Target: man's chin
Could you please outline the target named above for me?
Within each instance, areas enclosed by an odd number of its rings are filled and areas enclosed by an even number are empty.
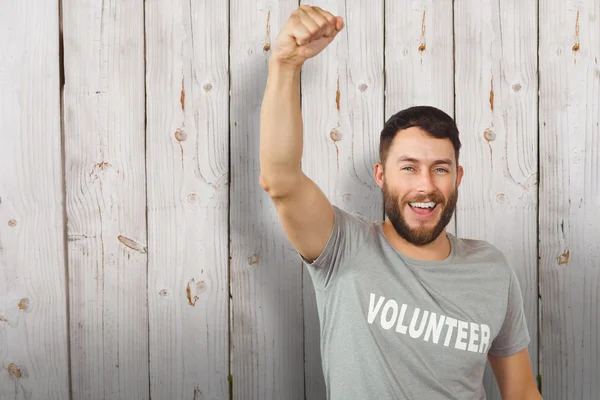
[[[434,233],[434,229],[412,229],[409,233],[409,235],[413,238],[418,239],[416,238],[422,239],[427,238],[431,238]]]
[[[429,220],[416,220],[418,221],[404,219],[404,223],[399,224],[398,229],[395,229],[397,233],[407,241],[417,246],[424,246],[434,241],[443,231],[435,237],[432,237],[439,228],[440,215],[434,217]]]

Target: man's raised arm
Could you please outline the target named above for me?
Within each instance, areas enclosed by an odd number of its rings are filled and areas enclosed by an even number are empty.
[[[317,258],[325,246],[332,230],[334,214],[331,205],[325,195],[315,183],[303,174],[301,167],[303,143],[303,127],[300,103],[300,71],[305,61],[321,52],[343,28],[343,20],[317,7],[301,6],[293,12],[276,39],[269,62],[269,72],[261,110],[260,131],[260,185],[273,200],[283,227],[290,241],[305,258],[312,261]]]

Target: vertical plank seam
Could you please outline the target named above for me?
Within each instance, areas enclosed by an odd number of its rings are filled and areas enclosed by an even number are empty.
[[[306,334],[305,315],[306,311],[304,307],[304,298],[305,294],[304,279],[304,265],[301,265],[300,280],[301,278],[301,299],[302,321],[302,344],[303,366],[303,380],[304,400],[311,400],[307,398],[307,381],[306,377],[307,373],[306,354]],[[302,87],[303,89],[302,80],[302,72],[301,70],[299,80],[299,95],[300,97],[299,102],[301,110],[301,118],[303,118],[302,111]],[[302,0],[297,0],[297,6],[300,7]],[[302,167],[302,159],[301,161],[301,169]],[[301,135],[304,135],[303,131]]]
[[[301,262],[300,268],[301,267],[300,277],[301,287],[301,299],[302,321],[301,319],[302,327],[302,344],[303,366],[303,396],[304,400],[311,400],[307,398],[307,381],[306,377],[307,373],[306,354],[306,330],[305,317],[306,311],[304,305],[305,288],[304,283],[304,266]],[[303,89],[302,80],[302,71],[300,71],[299,83],[299,95],[300,97],[299,102],[301,110],[301,118],[303,118],[302,111],[302,87]],[[297,0],[297,6],[300,7],[302,3],[302,0]],[[302,159],[301,161],[301,169],[302,167]],[[304,135],[303,131],[301,135]]]
[[[307,398],[307,381],[306,377],[307,375],[306,352],[306,330],[305,317],[306,311],[304,305],[305,288],[304,283],[304,266],[301,262],[301,270],[300,274],[301,286],[300,294],[301,292],[302,328],[302,344],[303,366],[303,396],[304,400],[311,400]],[[299,89],[299,95],[300,97],[299,102],[301,110],[301,118],[303,118],[302,111],[302,87],[303,89],[302,80],[302,71],[300,71],[299,82],[298,81]],[[297,6],[300,7],[302,0],[297,0]],[[300,162],[302,167],[302,159]],[[320,329],[319,331],[319,337],[320,335]],[[304,132],[301,133],[304,135]],[[320,348],[319,353],[320,355]]]
[[[63,216],[63,241],[64,263],[66,313],[66,318],[67,324],[66,328],[67,340],[67,364],[68,386],[69,400],[72,400],[72,392],[71,349],[71,332],[70,327],[71,323],[70,308],[69,264],[68,241],[68,221],[67,208],[66,169],[66,155],[64,127],[65,122],[64,117],[64,87],[65,83],[64,60],[63,14],[63,0],[57,0],[58,12],[58,49],[59,53],[58,57],[59,65],[59,105],[60,145],[61,152],[60,156],[61,162],[61,167],[63,204],[62,208]]]
[[[537,33],[536,71],[537,79],[537,136],[536,140],[537,148],[537,178],[536,231],[536,244],[537,268],[536,272],[537,288],[536,308],[537,314],[537,366],[537,376],[536,378],[539,392],[542,394],[541,354],[541,331],[542,325],[541,321],[542,315],[541,309],[542,305],[541,298],[541,257],[540,234],[540,174],[541,170],[540,165],[541,161],[540,156],[540,70],[540,1],[536,0],[537,25],[536,29]]]
[[[228,286],[227,306],[228,326],[227,330],[228,338],[228,350],[227,354],[228,364],[228,373],[227,378],[228,396],[229,400],[233,400],[232,353],[232,335],[233,319],[232,292],[231,290],[232,286],[231,267],[232,269],[231,238],[231,185],[232,180],[231,155],[232,150],[231,141],[231,84],[232,80],[231,73],[231,0],[227,0],[227,21],[228,43],[227,61],[228,79],[228,103],[227,107],[228,135],[228,176],[227,180],[228,188],[228,200],[227,204],[228,208],[227,217],[227,278]]]
[[[456,49],[455,26],[455,0],[452,0],[452,54],[453,62],[452,64],[453,68],[452,72],[453,94],[453,118],[456,125]],[[455,209],[454,218],[454,231],[457,238],[458,236],[458,219],[457,215],[459,211]],[[459,164],[459,160],[456,160],[458,169]]]
[[[151,343],[150,320],[150,306],[149,301],[150,297],[149,276],[149,260],[150,256],[149,245],[149,223],[148,212],[149,208],[148,203],[148,178],[147,145],[148,141],[147,136],[147,114],[148,110],[147,91],[147,44],[146,40],[147,36],[146,29],[146,1],[144,0],[142,8],[143,24],[143,46],[144,90],[144,171],[145,175],[144,179],[145,187],[145,201],[146,205],[145,210],[146,240],[146,296],[148,331],[147,341],[148,345],[148,391],[149,399],[151,400],[152,396],[151,387]]]
[[[384,127],[386,122],[387,98],[387,70],[386,57],[387,45],[386,40],[387,36],[386,25],[386,11],[387,9],[386,0],[383,0],[383,7],[382,11],[383,15],[382,17],[383,25],[382,30],[383,28],[383,102],[382,106],[383,120],[383,125]],[[385,201],[382,195],[382,220],[385,221]],[[382,160],[379,159],[379,145],[377,148],[377,157],[381,163]]]

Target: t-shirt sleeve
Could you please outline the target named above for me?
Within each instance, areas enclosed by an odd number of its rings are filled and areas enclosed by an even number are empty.
[[[334,222],[332,231],[324,249],[318,257],[311,263],[298,252],[297,253],[303,262],[307,267],[315,286],[323,288],[330,284],[345,269],[364,242],[370,231],[370,223],[332,204],[334,215]]]
[[[509,283],[507,307],[505,319],[503,324],[498,334],[492,343],[489,354],[493,356],[504,357],[510,356],[526,348],[530,341],[523,305],[522,295],[518,279],[513,269],[509,267]]]

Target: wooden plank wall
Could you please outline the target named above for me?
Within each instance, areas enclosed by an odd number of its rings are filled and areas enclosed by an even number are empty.
[[[148,278],[150,393],[155,399],[221,399],[229,397],[228,312],[228,154],[228,11],[226,2],[216,0],[199,2],[179,1],[146,1],[145,13],[146,53],[146,146],[148,245]]]
[[[232,394],[235,399],[304,399],[302,291],[302,267],[292,247],[285,237],[270,199],[259,185],[259,124],[260,108],[267,75],[267,62],[272,44],[277,34],[290,14],[298,5],[296,0],[269,1],[263,0],[256,1],[234,0],[230,2],[230,73],[231,79],[230,124],[231,139],[230,143],[231,177],[230,197],[231,349]]]
[[[465,175],[460,189],[456,215],[458,236],[488,240],[502,251],[519,278],[530,337],[529,352],[535,375],[537,376],[538,325],[537,276],[537,140],[537,25],[530,17],[536,14],[536,3],[517,0],[500,1],[455,1],[454,17],[455,37],[455,71],[456,121],[460,131],[462,144],[461,163],[465,169]],[[487,391],[489,399],[501,399],[491,370],[488,366],[485,377]]]
[[[259,187],[259,117],[271,46],[290,13],[305,0],[230,0],[115,2],[96,0],[43,2],[0,0],[0,205],[0,399],[326,399],[320,356],[319,326],[312,283],[282,229],[270,199]],[[414,1],[318,0],[313,3],[344,17],[347,27],[330,47],[304,66],[301,82],[305,137],[302,167],[335,204],[366,219],[384,218],[381,192],[373,180],[373,166],[378,158],[379,133],[385,120],[401,109],[418,104],[436,105],[457,119],[463,145],[460,163],[466,168],[456,214],[448,229],[457,235],[488,240],[502,250],[519,277],[531,338],[529,353],[545,399],[595,399],[600,389],[600,253],[598,208],[600,204],[600,8],[598,0]],[[489,367],[484,380],[489,399],[501,398]]]
[[[0,399],[66,399],[69,395],[69,342],[67,310],[67,293],[63,180],[63,166],[61,144],[59,48],[59,11],[55,4],[28,0],[18,2],[0,1],[0,137]]]
[[[64,58],[63,116],[68,252],[71,386],[73,398],[149,398],[148,371],[148,334],[146,222],[144,65],[144,11],[142,3],[126,2],[101,2],[93,0],[64,0],[62,18]]]
[[[593,0],[578,1],[540,0],[539,14],[540,28],[539,59],[540,63],[539,138],[539,158],[541,174],[539,204],[540,267],[541,341],[540,366],[545,399],[597,399],[600,392],[600,220],[598,213],[600,201],[600,2]]]

